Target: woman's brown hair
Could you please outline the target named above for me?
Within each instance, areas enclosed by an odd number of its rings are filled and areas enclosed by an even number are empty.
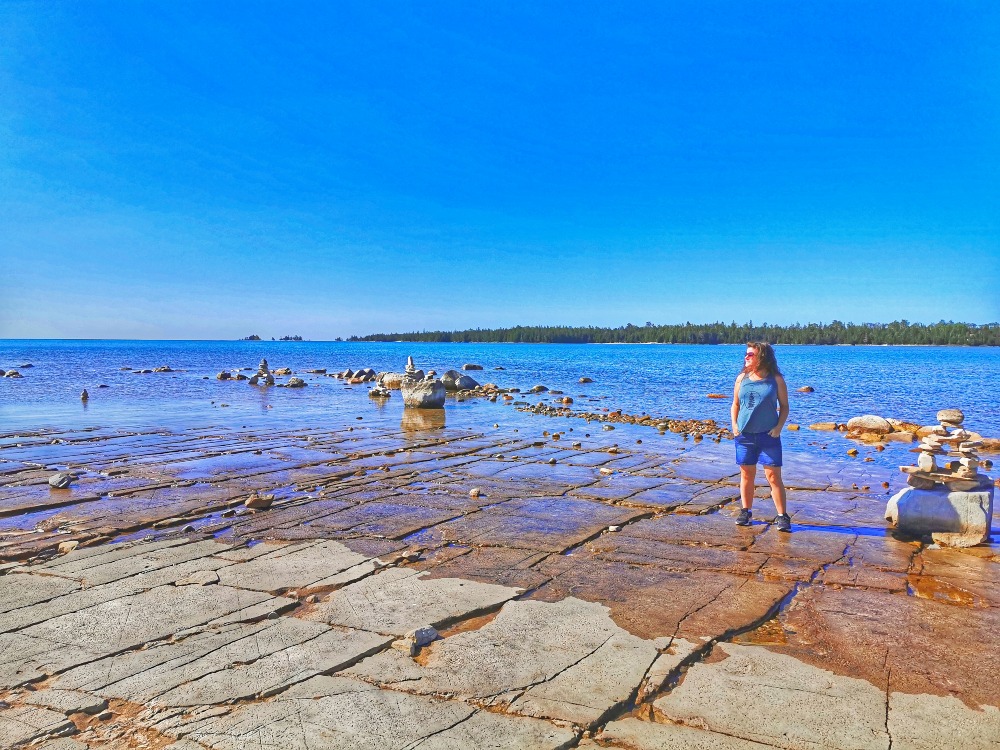
[[[745,365],[743,370],[745,374],[749,374],[755,370],[765,376],[772,376],[781,374],[772,345],[766,342],[749,342],[745,345],[757,353],[756,364],[755,368],[750,365]]]

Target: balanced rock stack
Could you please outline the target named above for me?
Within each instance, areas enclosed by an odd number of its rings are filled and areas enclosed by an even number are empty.
[[[401,383],[401,390],[405,407],[439,409],[444,406],[446,394],[445,385],[438,379],[424,379],[424,373],[416,368],[411,355],[407,360],[404,376]]]
[[[937,418],[940,424],[928,431],[916,451],[918,455],[917,466],[899,467],[906,474],[908,485],[889,499],[885,514],[886,519],[902,532],[915,537],[930,537],[936,543],[944,546],[967,547],[989,542],[993,512],[994,487],[989,476],[979,472],[980,462],[976,451],[981,445],[963,428],[964,414],[958,409],[946,409],[938,412]],[[952,459],[941,465],[937,462],[942,456]]]
[[[272,386],[276,383],[274,377],[270,370],[266,359],[262,359],[259,365],[257,373],[249,379],[249,385],[261,385]]]
[[[964,413],[957,409],[945,409],[938,412],[937,419],[941,423],[926,435],[919,446],[912,451],[918,453],[917,465],[900,467],[901,471],[908,475],[907,484],[919,489],[931,489],[938,485],[943,485],[950,491],[971,491],[990,485],[990,477],[979,472],[980,460],[977,451],[983,444],[979,441],[971,440],[971,434],[963,428]],[[939,456],[952,459],[940,465]]]

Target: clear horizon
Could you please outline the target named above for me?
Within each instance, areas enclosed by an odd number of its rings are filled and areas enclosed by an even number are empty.
[[[7,2],[0,15],[0,338],[231,340],[251,335],[299,335],[314,341],[374,333],[543,325],[600,326],[687,321],[848,322],[996,322],[1000,317],[1000,74],[995,53],[1000,7],[989,3],[771,4],[758,8],[736,3],[521,5],[478,8],[451,2],[424,8],[402,4],[128,3]]]

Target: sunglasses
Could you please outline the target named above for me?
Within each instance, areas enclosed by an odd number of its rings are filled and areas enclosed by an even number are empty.
[[[745,359],[747,359],[752,358],[756,356],[756,352],[747,352],[745,355]]]

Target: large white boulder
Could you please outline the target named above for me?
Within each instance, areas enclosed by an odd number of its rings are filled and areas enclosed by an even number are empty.
[[[887,434],[893,432],[893,426],[885,419],[876,415],[864,415],[850,419],[847,423],[847,427],[848,431],[852,431],[866,433]]]
[[[409,407],[435,409],[439,409],[444,406],[446,395],[445,385],[439,380],[426,380],[418,381],[404,378],[401,385],[404,406]]]
[[[994,490],[991,485],[976,491],[949,491],[945,488],[921,489],[906,487],[891,498],[886,508],[885,517],[901,531],[917,537],[931,535],[934,541],[945,546],[969,547],[988,541],[992,519]]]

